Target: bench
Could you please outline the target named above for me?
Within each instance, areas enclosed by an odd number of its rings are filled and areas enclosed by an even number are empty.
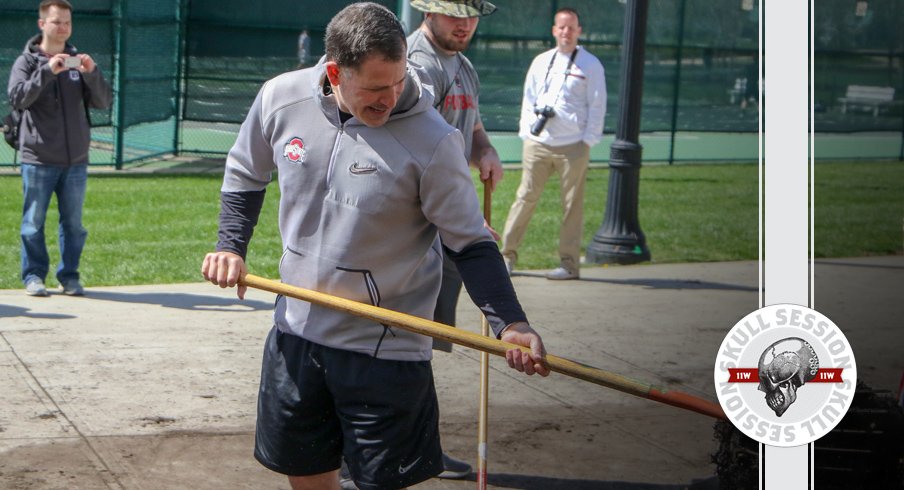
[[[894,95],[895,89],[891,87],[865,86],[859,85],[849,85],[845,96],[838,99],[841,104],[841,110],[842,114],[846,114],[849,107],[852,108],[861,108],[872,112],[874,117],[878,116],[880,108],[894,104]]]

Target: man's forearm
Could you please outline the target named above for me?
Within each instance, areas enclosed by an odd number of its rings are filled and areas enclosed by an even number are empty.
[[[479,242],[456,253],[446,248],[446,250],[455,263],[467,291],[472,300],[485,315],[494,333],[498,337],[508,325],[518,322],[527,322],[527,318],[518,300],[497,245],[493,242]]]
[[[491,152],[498,160],[498,155],[495,149],[492,145],[487,134],[482,125],[478,125],[473,132],[472,143],[472,149],[470,157],[470,162],[472,165],[476,165],[486,153]]]
[[[248,245],[253,234],[253,230],[256,225],[263,204],[266,190],[259,191],[235,192],[221,192],[221,209],[219,217],[219,223],[217,251],[227,251],[235,253],[243,258],[246,257]]]

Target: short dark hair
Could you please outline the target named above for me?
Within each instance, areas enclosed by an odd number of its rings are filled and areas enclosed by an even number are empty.
[[[41,18],[45,17],[50,7],[55,6],[60,9],[72,11],[72,6],[70,2],[66,0],[43,0],[39,5],[39,15]]]
[[[580,20],[579,15],[576,9],[569,7],[564,7],[560,8],[555,12],[554,17],[561,13],[568,13],[574,15],[578,22],[578,25],[580,25]]]
[[[370,2],[362,2],[349,5],[334,16],[326,28],[325,41],[326,60],[334,61],[342,67],[358,68],[369,56],[377,54],[389,61],[398,61],[406,58],[407,44],[404,30],[397,16],[384,6]]]

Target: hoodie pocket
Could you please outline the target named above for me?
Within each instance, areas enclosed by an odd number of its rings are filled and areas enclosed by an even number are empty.
[[[279,266],[280,275],[284,283],[333,295],[343,298],[368,304],[379,306],[381,298],[378,285],[371,270],[344,267],[336,262],[322,257],[313,256],[293,247],[289,247],[285,250]]]

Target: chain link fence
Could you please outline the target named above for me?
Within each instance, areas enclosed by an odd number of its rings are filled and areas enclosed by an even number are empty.
[[[135,0],[82,0],[74,2],[72,43],[83,53],[90,54],[113,86],[114,104],[109,110],[92,109],[90,115],[93,128],[90,161],[96,165],[120,165],[127,163],[176,152],[178,87],[180,51],[180,10],[182,6],[179,0],[157,0],[150,2]],[[13,63],[23,50],[28,39],[37,34],[38,2],[31,0],[4,0],[0,13],[0,79],[7,80]],[[4,144],[0,154],[0,164],[12,164],[16,155]],[[9,112],[9,100],[5,96],[0,104],[2,115]]]
[[[93,137],[91,163],[116,166],[166,155],[203,155],[221,158],[227,152],[244,117],[263,81],[298,67],[297,40],[303,28],[310,34],[312,59],[322,56],[324,29],[332,16],[351,1],[320,2],[289,0],[240,1],[236,0],[80,0],[74,4],[72,44],[94,57],[115,88],[115,103],[109,111],[92,111]],[[650,0],[641,126],[648,147],[668,161],[709,160],[753,160],[757,157],[758,99],[759,0],[716,2],[708,0]],[[904,115],[901,100],[904,40],[897,26],[904,23],[904,0],[865,1],[822,0],[814,7],[815,131],[831,135],[884,134],[888,138],[882,146],[871,145],[870,158],[901,158]],[[482,77],[481,109],[487,129],[511,134],[517,130],[523,80],[532,58],[555,45],[550,32],[554,12],[561,7],[575,7],[581,15],[582,45],[602,60],[607,74],[608,106],[605,133],[614,134],[617,113],[625,0],[496,0],[497,13],[482,19],[467,54]],[[0,8],[0,78],[8,80],[9,70],[28,38],[38,32],[36,0],[5,0]],[[821,156],[861,156],[847,144],[827,141]],[[378,2],[401,14],[407,13],[407,0],[385,0]],[[14,155],[9,147],[0,148],[0,164],[12,164]],[[407,19],[409,31],[420,23],[419,11]],[[8,100],[1,98],[0,113],[8,112]]]

